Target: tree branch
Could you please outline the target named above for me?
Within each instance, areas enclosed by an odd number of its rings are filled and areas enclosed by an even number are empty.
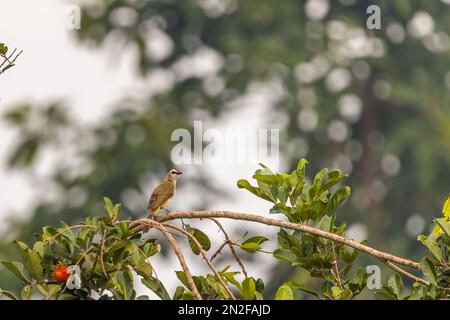
[[[181,266],[186,277],[186,280],[194,296],[198,300],[203,300],[195,284],[182,252],[178,244],[172,234],[167,230],[165,226],[158,222],[150,219],[142,219],[141,221],[146,225],[152,225],[160,231],[164,235],[171,245],[173,247],[174,251],[178,258]]]
[[[228,211],[177,211],[161,216],[158,221],[162,223],[170,220],[186,218],[224,218],[236,220],[241,220],[254,222],[288,229],[301,231],[306,233],[324,238],[329,240],[338,242],[375,257],[381,259],[406,266],[415,269],[420,269],[420,264],[411,260],[403,258],[387,253],[375,249],[356,242],[353,240],[338,235],[305,225],[274,219],[252,214],[232,212]],[[145,223],[149,219],[140,219],[141,223]],[[137,227],[141,229],[143,227]]]
[[[402,269],[396,265],[389,261],[386,261],[382,259],[380,259],[383,263],[396,272],[402,275],[415,281],[416,282],[424,284],[426,286],[430,286],[430,282],[429,282],[414,275]]]
[[[174,225],[165,223],[164,226],[169,227],[182,233],[191,239],[195,244],[205,260],[208,265],[217,278],[232,300],[236,300],[236,298],[233,294],[229,288],[225,283],[219,273],[214,267],[211,262],[208,258],[206,252],[204,251],[202,246],[198,241],[192,234],[185,230]]]

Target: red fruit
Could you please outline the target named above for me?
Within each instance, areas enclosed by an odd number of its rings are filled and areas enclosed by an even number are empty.
[[[65,283],[69,277],[70,276],[70,272],[68,270],[67,266],[63,264],[57,264],[53,269],[52,276],[60,283]]]

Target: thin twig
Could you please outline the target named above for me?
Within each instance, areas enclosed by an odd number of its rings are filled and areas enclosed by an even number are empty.
[[[174,225],[169,224],[165,223],[163,225],[174,229],[184,234],[192,240],[195,244],[205,260],[211,270],[215,275],[232,300],[236,300],[236,298],[233,294],[228,286],[226,285],[218,271],[215,269],[211,262],[208,258],[206,253],[203,249],[202,245],[199,242],[192,234],[185,230]]]
[[[220,222],[216,219],[212,218],[209,220],[212,220],[217,225],[224,235],[226,243],[229,247],[232,254],[234,258],[237,262],[241,269],[244,275],[246,279],[248,276],[244,266],[237,253],[233,246],[233,242],[230,239],[227,233]]]
[[[334,264],[336,272],[335,271],[336,278],[338,282],[339,286],[341,289],[343,288],[342,285],[339,268],[338,265],[337,257],[335,247],[335,243],[333,240],[332,245],[332,250],[334,258]]]
[[[48,241],[52,241],[54,239],[58,236],[64,233],[65,231],[77,228],[85,227],[93,229],[97,229],[95,228],[97,227],[88,225],[82,224],[78,224],[80,225],[69,226],[64,228],[48,239]]]
[[[227,241],[225,240],[214,253],[211,257],[210,260],[213,261],[215,257],[219,254],[221,254],[222,249],[227,245]]]
[[[175,253],[177,256],[186,278],[186,280],[194,296],[198,300],[203,300],[195,284],[182,252],[178,244],[175,239],[172,235],[166,228],[166,227],[156,221],[149,219],[145,219],[145,221],[140,221],[147,225],[152,225],[162,233],[166,238],[173,248]]]
[[[0,65],[0,74],[2,74],[6,68],[8,68],[14,64],[14,63],[17,59],[23,52],[23,50],[18,53],[13,59],[14,60],[10,60],[14,55],[16,53],[17,49],[14,49],[12,53],[8,56],[2,56],[4,60],[3,61]],[[7,63],[6,67],[3,67],[7,61],[8,65]]]
[[[105,228],[103,235],[101,243],[100,252],[100,259],[102,270],[105,276],[105,278],[109,279],[109,277],[106,271],[106,269],[104,263],[104,245],[107,232],[107,231]]]
[[[417,282],[424,284],[425,286],[429,286],[431,283],[412,274],[402,269],[396,265],[389,261],[384,260],[382,259],[378,259],[382,262],[387,266],[396,272],[397,272],[408,278],[409,278]]]

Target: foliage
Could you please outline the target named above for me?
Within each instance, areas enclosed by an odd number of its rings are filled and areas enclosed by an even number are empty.
[[[444,205],[442,212],[444,217],[435,219],[436,226],[428,236],[422,235],[418,236],[418,240],[429,250],[429,256],[421,258],[421,270],[425,279],[430,283],[429,287],[419,283],[414,283],[407,294],[403,294],[403,284],[402,280],[398,275],[394,275],[389,278],[388,282],[384,285],[380,295],[388,299],[398,300],[403,299],[423,299],[427,300],[434,299],[448,299],[450,295],[450,226],[449,213],[450,195]]]
[[[254,187],[247,180],[239,180],[237,184],[239,188],[244,188],[257,196],[275,204],[270,211],[272,213],[283,213],[291,222],[305,222],[309,220],[316,221],[322,219],[327,212],[331,216],[335,211],[350,194],[350,188],[346,186],[340,188],[334,192],[330,190],[343,180],[347,176],[337,169],[330,171],[326,168],[317,173],[311,185],[305,179],[305,168],[307,161],[303,159],[299,162],[296,170],[289,174],[275,174],[268,168],[261,164],[262,168],[256,171],[253,177],[257,182],[258,187]]]
[[[137,300],[150,299],[145,295],[137,295],[134,283],[139,277],[142,284],[164,300],[170,299],[170,295],[158,278],[150,259],[160,252],[160,245],[155,238],[145,238],[129,221],[120,220],[121,204],[115,204],[105,196],[104,206],[107,216],[86,218],[82,224],[70,226],[64,223],[58,228],[45,226],[31,247],[20,241],[15,241],[23,256],[24,262],[2,261],[3,266],[23,283],[20,298],[25,299],[40,296],[46,299],[98,299]],[[241,243],[231,242],[243,251],[254,254],[259,252],[270,255],[294,268],[301,268],[308,271],[310,276],[321,280],[322,284],[319,293],[296,281],[289,281],[279,286],[274,298],[281,300],[293,300],[297,291],[320,299],[343,300],[357,298],[365,288],[369,276],[365,268],[357,264],[356,260],[360,252],[343,244],[313,234],[281,228],[277,235],[277,249],[271,252],[262,249],[262,245],[271,239],[259,235],[248,237]],[[257,188],[244,180],[238,180],[238,186],[274,204],[271,214],[283,214],[292,222],[313,227],[329,233],[345,237],[346,222],[335,225],[337,217],[336,209],[349,197],[350,187],[339,185],[346,176],[339,170],[322,169],[309,184],[306,174],[306,160],[302,159],[295,170],[289,174],[277,174],[262,164],[252,177],[257,181]],[[448,200],[443,209],[444,217],[435,220],[441,231],[426,236],[422,235],[417,238],[429,250],[430,255],[421,259],[422,282],[415,282],[407,290],[399,274],[392,275],[377,294],[388,299],[439,299],[450,298],[450,276],[449,250],[450,240],[450,223],[447,216]],[[191,277],[202,299],[231,299],[230,294],[223,285],[228,286],[244,300],[264,300],[264,281],[246,276],[241,282],[237,278],[241,272],[231,271],[229,264],[214,274],[199,275]],[[206,233],[183,223],[183,229],[194,237],[197,242],[188,237],[186,242],[194,254],[203,254],[211,249],[211,241]],[[195,296],[185,271],[174,271],[181,284],[175,290],[172,299],[189,300]],[[0,289],[0,294],[12,299],[18,299],[14,294]]]
[[[319,171],[310,184],[306,175],[306,166],[308,162],[301,158],[296,169],[289,174],[276,174],[264,165],[253,176],[257,183],[257,187],[253,186],[246,180],[239,180],[237,184],[239,188],[244,188],[257,196],[274,204],[269,213],[276,214],[284,214],[291,222],[312,224],[322,230],[344,236],[346,224],[342,223],[338,226],[334,225],[336,218],[336,210],[350,195],[350,187],[338,185],[348,176],[337,169],[330,171],[326,168]],[[351,270],[359,252],[340,244],[336,244],[331,241],[297,231],[291,232],[281,229],[278,234],[278,248],[273,252],[273,256],[279,260],[308,270],[311,276],[326,280],[321,287],[321,295],[330,299],[350,299],[356,297],[366,285],[367,274],[364,269],[360,268],[352,275]],[[301,285],[292,283],[282,285],[277,293],[276,298],[285,299],[292,297],[291,290],[294,289],[317,294]]]
[[[151,264],[146,260],[160,251],[160,246],[155,239],[143,240],[140,234],[130,231],[127,224],[123,222],[115,223],[120,211],[120,205],[113,206],[110,200],[105,197],[105,209],[109,217],[86,218],[82,224],[75,226],[69,226],[63,223],[59,228],[47,226],[42,229],[42,233],[36,236],[36,240],[31,248],[24,243],[17,240],[15,243],[22,252],[25,263],[17,262],[1,262],[5,267],[21,280],[24,286],[21,295],[23,299],[29,298],[34,294],[38,294],[47,299],[86,299],[95,295],[99,299],[140,299],[144,297],[136,297],[136,293],[133,288],[133,271],[142,277],[142,281],[155,282],[154,287],[158,288],[162,285],[153,277],[154,273]],[[62,283],[55,279],[54,268],[61,265],[72,269],[71,277]],[[109,295],[102,293],[108,289]]]
[[[16,48],[12,53],[8,53],[9,49],[4,43],[0,43],[0,75],[2,74],[11,68],[15,66],[15,62],[22,52],[17,52]]]

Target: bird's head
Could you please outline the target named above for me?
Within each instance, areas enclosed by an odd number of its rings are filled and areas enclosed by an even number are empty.
[[[170,181],[176,181],[180,174],[181,176],[182,172],[175,169],[171,169],[167,175],[167,179]]]

